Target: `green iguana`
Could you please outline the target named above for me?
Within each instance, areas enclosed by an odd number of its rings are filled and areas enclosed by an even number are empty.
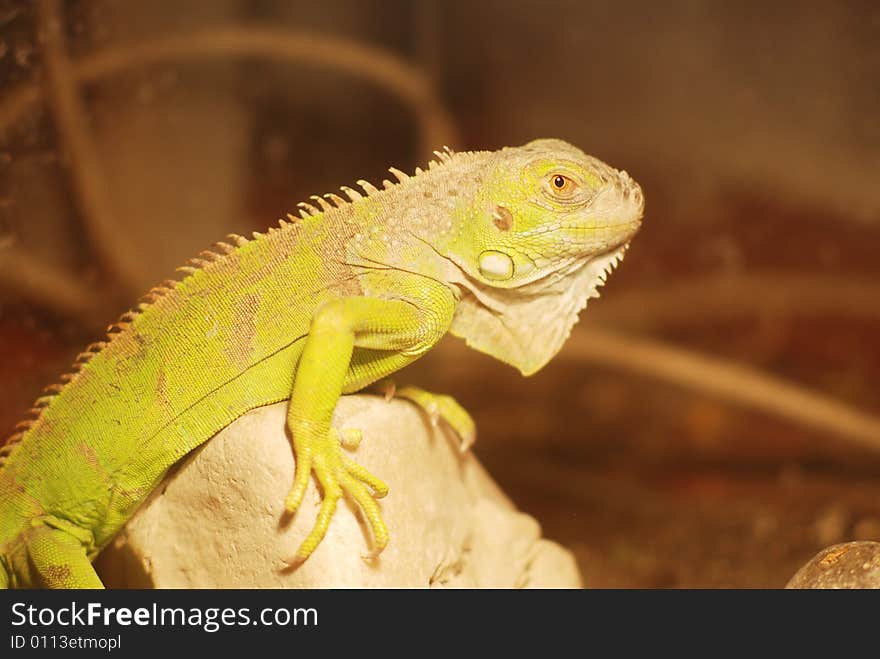
[[[385,181],[383,190],[359,180],[364,194],[343,186],[347,201],[332,193],[300,205],[300,216],[250,240],[233,235],[184,267],[184,278],[155,287],[138,307],[109,328],[107,340],[88,347],[76,360],[75,370],[37,400],[30,416],[0,450],[0,585],[7,587],[102,587],[90,561],[117,533],[175,463],[251,409],[289,399],[287,421],[296,460],[292,488],[285,503],[291,514],[300,506],[313,472],[323,496],[316,522],[294,559],[304,561],[322,540],[341,495],[356,501],[371,529],[376,554],[390,539],[376,499],[388,493],[384,483],[341,452],[340,442],[357,439],[358,431],[334,431],[330,419],[340,395],[364,388],[419,358],[447,332],[529,375],[541,368],[560,349],[588,298],[593,297],[639,227],[644,205],[641,188],[629,177],[560,140],[538,140],[521,147],[489,152],[437,153],[438,159],[411,177],[391,167],[397,183]],[[444,417],[468,442],[474,430],[469,415],[450,398],[412,389],[400,392]]]

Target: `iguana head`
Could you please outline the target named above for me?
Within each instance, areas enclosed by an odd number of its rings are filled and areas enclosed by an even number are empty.
[[[620,259],[640,225],[645,204],[641,188],[624,171],[618,171],[561,140],[540,139],[521,147],[501,149],[482,163],[474,194],[457,208],[455,226],[441,252],[457,266],[456,282],[463,294],[450,331],[466,339],[468,344],[514,366],[527,375],[539,370],[561,348],[580,312]]]

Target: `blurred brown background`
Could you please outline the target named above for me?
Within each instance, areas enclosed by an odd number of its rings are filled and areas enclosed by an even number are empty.
[[[646,2],[328,2],[250,0],[126,2],[119,0],[46,1],[0,0],[0,434],[5,436],[44,386],[57,380],[81,347],[153,285],[225,233],[262,230],[307,196],[364,178],[378,183],[390,164],[410,171],[439,146],[492,149],[541,137],[561,137],[633,175],[647,192],[647,219],[624,264],[589,308],[559,358],[530,380],[450,339],[397,379],[453,394],[471,410],[481,430],[476,453],[517,504],[540,519],[546,534],[574,549],[589,587],[781,587],[819,548],[850,539],[880,540],[880,84],[880,7],[872,1],[745,3],[714,1]]]

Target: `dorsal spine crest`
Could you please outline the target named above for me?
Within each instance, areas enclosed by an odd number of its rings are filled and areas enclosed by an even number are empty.
[[[158,300],[176,289],[180,281],[168,279],[151,289],[140,298],[135,308],[122,314],[117,321],[107,328],[107,340],[93,342],[77,355],[70,371],[59,378],[60,382],[47,386],[28,412],[25,419],[15,426],[14,433],[0,448],[0,467],[12,452],[13,446],[17,444],[68,384],[74,381],[88,363],[134,323],[139,315],[147,310]],[[386,178],[382,182],[382,190],[364,179],[357,180],[355,184],[363,190],[362,194],[348,185],[340,188],[346,199],[334,193],[310,197],[317,205],[305,201],[298,203],[299,218],[289,212],[286,219],[280,219],[278,227],[282,230],[299,221],[364,199],[391,190],[413,178],[425,175],[427,170],[432,170],[450,161],[454,153],[446,147],[442,151],[435,151],[438,160],[431,160],[424,169],[417,167],[413,177],[394,167],[388,170],[399,183],[394,183]],[[226,237],[176,269],[182,276],[181,281],[234,252],[252,240],[230,232]],[[265,234],[254,231],[253,240],[260,240]],[[280,229],[273,227],[267,233],[274,233]]]

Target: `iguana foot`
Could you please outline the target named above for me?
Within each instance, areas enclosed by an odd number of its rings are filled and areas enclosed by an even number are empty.
[[[324,437],[294,432],[294,447],[296,462],[293,486],[285,501],[285,508],[292,513],[299,508],[304,498],[310,476],[313,470],[322,494],[322,503],[312,530],[300,546],[292,563],[299,564],[307,559],[325,536],[339,499],[344,495],[354,501],[360,508],[371,530],[373,538],[373,556],[378,555],[388,543],[389,535],[378,505],[375,499],[383,497],[388,493],[388,486],[362,466],[342,454],[340,439],[352,439],[354,434],[360,435],[359,431],[344,431],[340,433],[332,428]]]
[[[357,429],[343,429],[339,431],[339,440],[341,445],[348,450],[356,450],[362,441],[362,432]]]
[[[397,388],[392,381],[387,380],[381,384],[387,401],[394,397],[410,400],[420,406],[428,415],[434,427],[441,419],[456,432],[460,440],[459,449],[461,453],[466,453],[476,440],[476,425],[469,413],[451,396],[429,392],[419,388],[409,386]]]

